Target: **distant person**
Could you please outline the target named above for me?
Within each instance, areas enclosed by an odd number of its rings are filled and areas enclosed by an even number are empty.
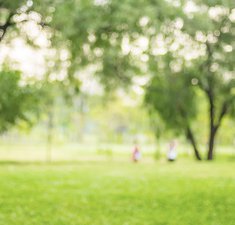
[[[170,143],[169,150],[167,154],[167,157],[168,161],[175,161],[177,157],[176,146],[176,142],[175,141],[171,141]]]
[[[132,152],[132,158],[133,162],[138,162],[141,158],[141,154],[139,149],[136,143],[135,146]]]

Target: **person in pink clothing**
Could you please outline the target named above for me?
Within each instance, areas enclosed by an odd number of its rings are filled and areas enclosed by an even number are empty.
[[[135,146],[132,152],[132,158],[133,162],[138,162],[141,158],[141,154],[139,149],[136,143]]]

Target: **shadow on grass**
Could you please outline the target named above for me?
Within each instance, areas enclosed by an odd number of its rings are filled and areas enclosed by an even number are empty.
[[[101,165],[104,163],[111,163],[113,164],[132,163],[128,157],[115,158],[115,157],[110,158],[104,157],[87,157],[89,158],[84,158],[72,160],[55,160],[49,161],[31,160],[33,161],[27,160],[0,160],[0,166],[15,166],[48,166],[71,166],[86,165],[90,164],[95,165]],[[226,163],[227,162],[235,162],[235,154],[218,154],[212,162]],[[162,164],[164,158],[162,157],[158,160],[153,160],[155,159],[151,156],[145,158],[145,160],[141,161],[140,164],[147,164],[151,163]],[[187,162],[188,163],[192,163],[199,162],[191,158],[181,157],[175,163],[179,164]],[[209,162],[206,160],[204,160],[200,162]],[[164,164],[167,163],[164,159]]]
[[[46,161],[26,161],[8,160],[0,160],[0,167],[3,166],[71,166],[86,165],[90,164],[97,165],[101,165],[106,162],[109,163],[119,164],[120,163],[129,163],[131,162],[125,159],[121,160],[109,160],[105,159],[101,160],[93,159],[95,160],[92,159],[88,160],[73,160],[55,161],[48,162]]]

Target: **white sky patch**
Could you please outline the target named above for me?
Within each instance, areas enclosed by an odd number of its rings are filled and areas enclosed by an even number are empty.
[[[127,53],[128,55],[131,50],[131,46],[129,42],[129,38],[128,37],[124,37],[122,41],[122,48],[123,54],[127,55]]]
[[[22,39],[18,38],[14,40],[13,40],[9,46],[1,45],[0,46],[0,64],[4,64],[5,60],[10,61],[11,65],[14,69],[18,69],[22,71],[24,76],[29,77],[34,77],[34,76],[40,79],[43,77],[46,71],[45,68],[45,63],[46,53],[45,49],[38,49],[36,50],[26,44]]]
[[[169,46],[170,51],[177,51],[175,50],[179,49],[180,45],[178,42],[173,42],[170,46],[170,48]]]
[[[226,81],[230,81],[230,80],[235,78],[235,73],[230,71],[225,71],[223,75],[223,76]]]
[[[220,17],[225,15],[229,14],[229,9],[221,6],[214,6],[216,7],[211,7],[208,12],[210,18],[214,19],[215,20],[219,21]]]
[[[95,94],[102,95],[103,93],[103,89],[96,77],[94,75],[97,68],[96,66],[92,65],[93,66],[89,66],[83,70],[77,72],[76,75],[76,76],[81,82],[82,83],[80,88],[82,92],[87,93],[90,95],[97,95]]]
[[[60,52],[60,59],[61,61],[65,61],[69,59],[69,53],[66,49],[62,49]]]
[[[196,32],[196,37],[195,37],[197,41],[204,43],[208,40],[207,39],[206,35],[203,34],[203,32],[199,31]]]
[[[163,47],[159,48],[154,48],[152,52],[154,56],[155,54],[156,56],[159,55],[165,55],[167,53],[167,49]]]
[[[187,3],[185,5],[183,9],[186,14],[192,14],[198,11],[199,9],[199,7],[192,1],[187,1]]]
[[[148,62],[149,58],[150,57],[146,54],[142,54],[140,57],[140,60],[143,62]]]
[[[155,39],[152,44],[152,54],[155,55],[163,55],[167,53],[167,50],[165,40],[162,34],[159,34]]]
[[[148,38],[147,38],[143,36],[140,37],[132,44],[129,43],[129,41],[125,41],[123,44],[123,50],[124,54],[126,51],[126,53],[130,51],[133,55],[137,56],[141,56],[146,49],[147,51],[148,45],[149,43]],[[146,60],[146,57],[145,58]]]
[[[99,6],[99,5],[103,6],[101,5],[106,5],[109,1],[110,0],[94,0],[94,4]]]
[[[20,70],[23,74],[23,78],[31,77],[35,77],[37,79],[42,79],[47,72],[47,64],[49,64],[48,60],[50,56],[54,57],[52,49],[50,48],[51,42],[50,44],[49,38],[51,34],[48,30],[44,30],[38,24],[41,20],[41,15],[35,12],[32,12],[28,14],[24,13],[14,16],[14,20],[19,22],[22,21],[18,26],[19,30],[32,40],[37,47],[30,46],[23,38],[17,37],[12,40],[8,43],[2,42],[0,46],[0,64],[6,63],[10,63],[12,68]],[[27,2],[31,5],[31,0]]]
[[[178,29],[182,29],[184,24],[184,22],[182,18],[176,18],[175,22],[173,23],[175,23],[175,27]]]
[[[136,76],[132,78],[132,80],[133,84],[132,89],[137,96],[143,96],[145,92],[144,89],[144,85],[145,85],[149,82],[150,78],[151,77],[146,75],[144,76]]]
[[[180,0],[167,0],[165,1],[171,4],[175,7],[180,7],[181,5],[181,4]]]
[[[133,85],[132,88],[133,91],[138,95],[143,95],[144,93],[144,89],[141,87],[137,85]]]
[[[62,70],[60,71],[55,73],[51,72],[49,77],[51,81],[55,81],[55,80],[59,81],[63,81],[66,77],[67,75],[67,71],[66,70]]]
[[[35,12],[30,12],[29,14],[23,13],[19,15],[15,15],[14,18],[15,21],[20,22],[18,25],[19,30],[21,30],[21,32],[27,34],[28,37],[32,40],[34,40],[34,43],[39,46],[42,47],[48,47],[50,46],[50,42],[48,37],[50,36],[49,32],[47,32],[44,28],[44,31],[40,25],[38,25],[41,21],[41,15]]]
[[[142,37],[139,38],[136,42],[137,44],[143,51],[147,50],[149,41],[148,42],[148,38],[142,36]]]
[[[232,52],[233,51],[233,47],[230,45],[227,45],[223,46],[224,51],[227,52]]]
[[[235,9],[233,9],[229,17],[229,19],[233,22],[235,22]]]
[[[132,80],[133,82],[133,83],[137,84],[135,85],[143,86],[147,84],[149,82],[150,78],[149,76],[135,76],[135,78],[134,76]]]
[[[124,105],[134,107],[138,106],[140,102],[140,100],[135,94],[134,96],[130,94],[127,94],[124,90],[120,89],[117,91],[117,95],[122,99]],[[134,87],[134,85],[132,88],[133,91]],[[135,91],[134,92],[136,95]]]
[[[146,56],[147,55],[143,55],[143,52],[147,50],[148,48],[149,42],[147,37],[142,36],[138,38],[132,43],[131,44],[128,36],[127,36],[123,38],[121,45],[123,54],[126,55],[130,53],[135,56],[140,56],[142,61],[146,61],[145,62],[148,60]]]
[[[149,23],[149,18],[146,16],[144,16],[140,18],[139,22],[140,26],[144,27],[145,26]]]

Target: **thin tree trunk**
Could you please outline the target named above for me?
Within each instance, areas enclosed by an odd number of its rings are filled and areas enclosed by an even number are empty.
[[[161,150],[160,139],[161,134],[160,136],[160,132],[157,128],[156,138],[157,144],[156,146],[157,148],[155,152],[155,159],[159,159],[161,154]]]
[[[53,114],[52,110],[49,110],[48,115],[48,120],[47,135],[47,151],[46,156],[47,162],[51,162],[52,160],[52,145],[53,129],[54,126],[53,121]]]
[[[215,128],[211,128],[210,132],[209,141],[208,151],[207,160],[213,160],[214,156],[214,145],[216,133],[216,129]]]
[[[194,136],[192,131],[189,126],[186,128],[186,134],[188,139],[192,145],[196,159],[199,160],[201,160],[202,159],[198,150]]]
[[[214,95],[212,90],[212,85],[211,83],[209,90],[208,89],[207,93],[209,104],[209,113],[210,125],[209,136],[208,145],[207,160],[213,160],[214,152],[214,145],[215,137],[217,129],[215,125],[215,112]]]
[[[200,86],[201,88],[205,93],[208,100],[209,108],[209,117],[210,125],[209,136],[208,145],[207,160],[213,160],[214,156],[214,147],[216,134],[221,124],[222,120],[226,114],[227,114],[229,105],[230,99],[226,99],[223,104],[217,122],[215,120],[215,110],[216,112],[215,103],[215,98],[214,91],[216,87],[214,85],[214,81],[213,77],[214,77],[213,73],[211,73],[210,68],[212,64],[213,49],[210,44],[206,41],[207,53],[208,57],[205,63],[203,63],[201,68],[203,71],[203,67],[207,69],[208,74],[207,79],[208,83],[208,87],[206,87],[201,84]],[[226,20],[226,19],[221,22],[220,30],[222,28]]]
[[[228,108],[228,103],[229,102],[225,101],[222,106],[219,117],[217,124],[215,125],[211,123],[210,128],[210,133],[209,140],[208,151],[207,160],[213,160],[214,156],[214,147],[215,139],[217,132],[221,125],[223,119],[227,112]],[[212,119],[211,122],[213,122]]]

